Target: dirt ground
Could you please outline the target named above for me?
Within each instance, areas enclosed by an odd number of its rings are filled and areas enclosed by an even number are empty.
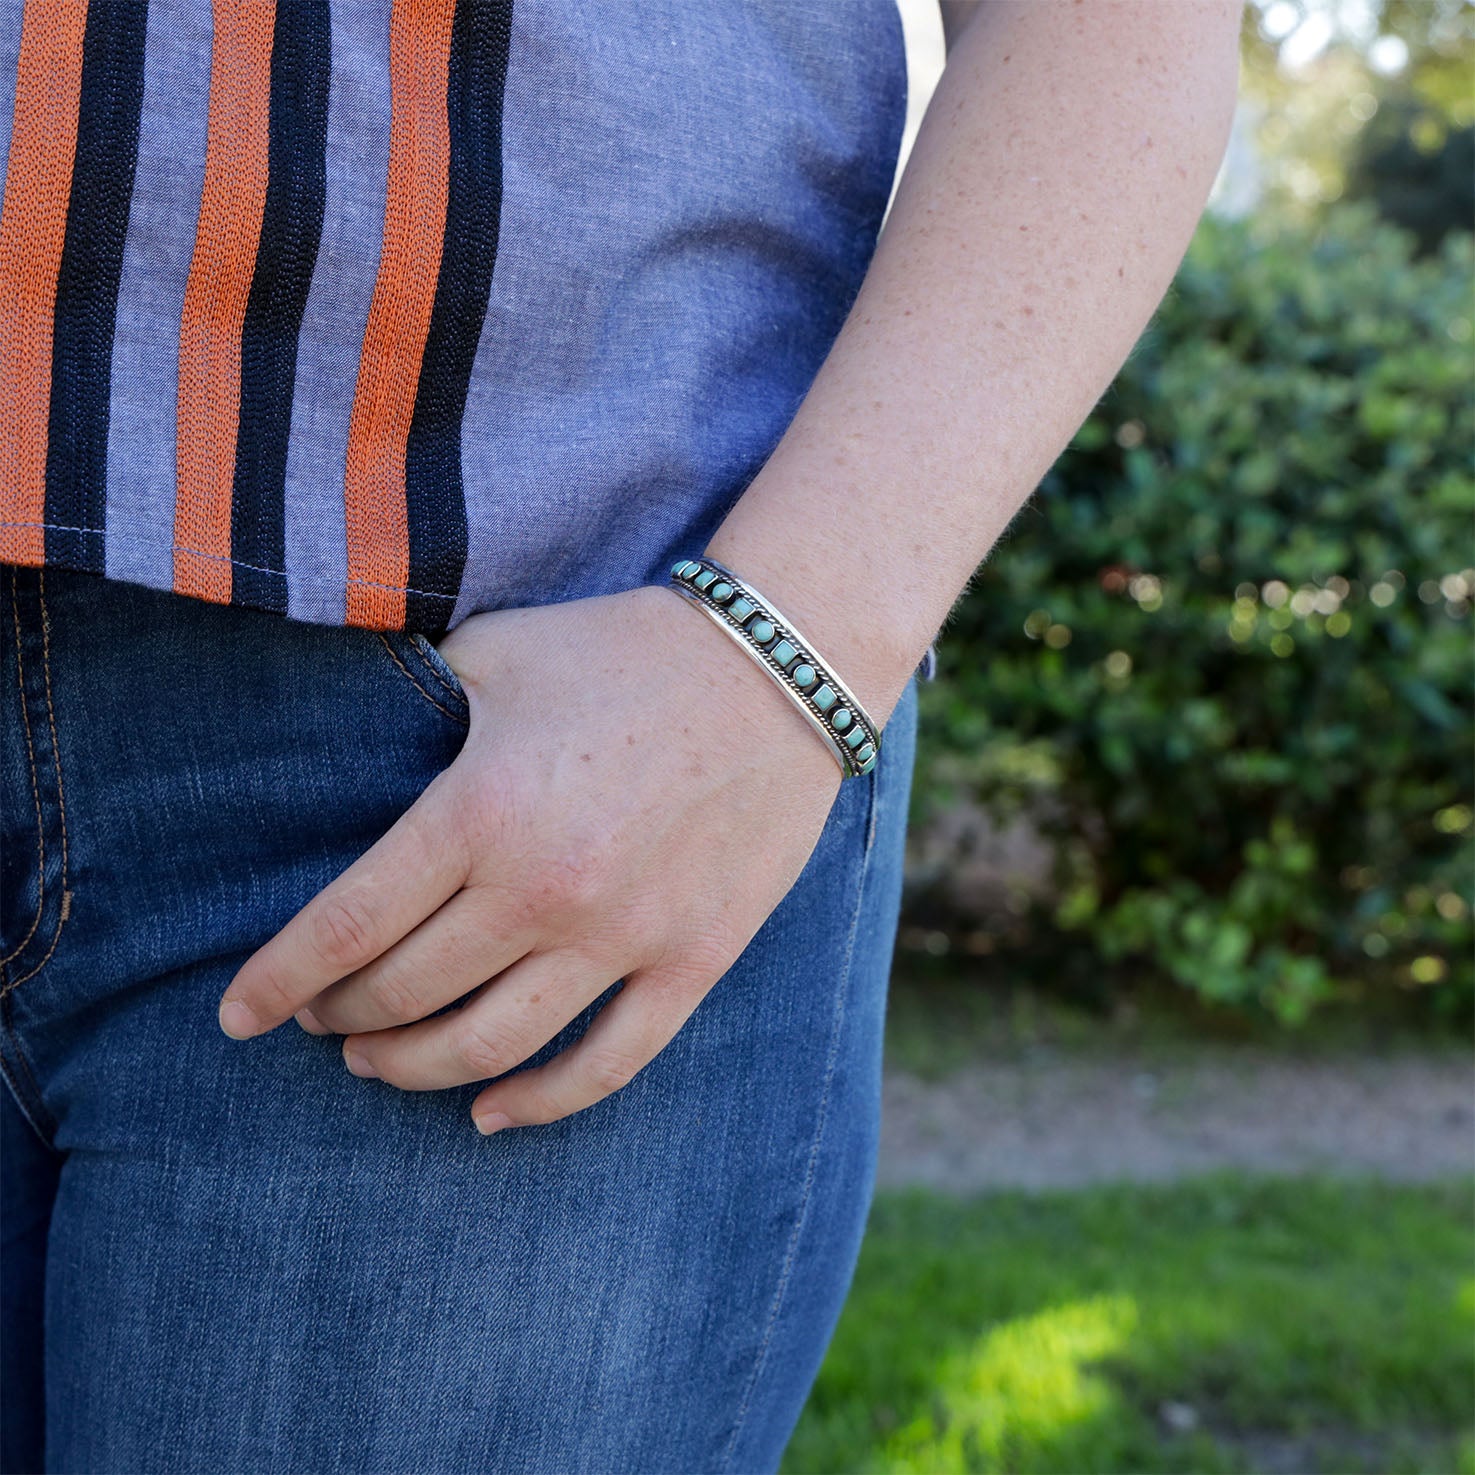
[[[1273,1173],[1333,1172],[1415,1180],[1475,1172],[1475,1058],[1454,1049],[1299,1059],[1255,1048],[1213,1045],[1183,1052],[1166,1062],[1111,1050],[1098,1054],[1042,1052],[966,1065],[938,1082],[890,1068],[885,1081],[879,1187],[917,1185],[962,1192],[1001,1187],[1050,1188],[1116,1180],[1155,1181],[1231,1167]]]

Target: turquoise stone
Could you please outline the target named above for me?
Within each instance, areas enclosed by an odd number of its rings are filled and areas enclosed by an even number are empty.
[[[740,622],[745,621],[753,612],[755,607],[749,600],[740,596],[734,600],[730,606],[730,613]]]
[[[704,569],[691,580],[697,588],[705,592],[718,576],[714,570]]]
[[[863,762],[859,764],[858,772],[863,775],[869,773],[874,767],[876,763],[876,754],[872,752],[872,755]]]
[[[823,684],[812,694],[812,699],[817,707],[822,711],[828,710],[833,704],[836,699],[837,693],[827,684]]]
[[[731,585],[724,581],[713,585],[709,591],[709,595],[715,602],[726,603],[733,595],[735,591]]]
[[[807,690],[816,680],[817,674],[812,666],[807,664],[799,664],[791,673],[792,679],[803,690]]]
[[[765,644],[773,638],[776,632],[773,624],[765,619],[758,619],[748,629],[754,639],[761,644]]]
[[[688,561],[683,559],[676,562],[673,566],[671,572],[673,577],[679,578],[684,577],[688,565]]]
[[[773,649],[771,654],[778,663],[785,667],[796,658],[799,652],[788,640],[781,640]]]
[[[847,735],[845,740],[848,746],[855,749],[867,740],[864,728],[857,726]]]
[[[833,716],[831,720],[836,730],[842,732],[851,726],[852,715],[847,708],[840,708]]]
[[[862,763],[874,756],[876,750],[872,744],[868,742],[856,750],[855,756],[857,761]]]

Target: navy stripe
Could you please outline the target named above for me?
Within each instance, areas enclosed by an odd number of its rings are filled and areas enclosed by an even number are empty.
[[[268,178],[259,245],[242,326],[240,406],[232,503],[233,602],[285,613],[287,607],[285,568],[285,480],[299,333],[321,237],[326,189],[326,138],[331,58],[331,20],[328,0],[277,0],[272,48],[269,121]]]
[[[84,35],[76,149],[55,304],[46,473],[47,560],[75,569],[105,571],[105,517],[111,357],[124,246],[137,157],[142,98],[147,7],[138,0],[91,0]]]
[[[467,555],[467,526],[461,460],[461,427],[471,372],[487,307],[498,242],[502,189],[502,112],[511,36],[512,0],[459,0],[454,18],[449,63],[447,106],[451,146],[448,201],[443,253],[406,450],[406,495],[410,548],[406,627],[433,634],[446,629],[459,590]],[[446,597],[425,599],[417,590]]]

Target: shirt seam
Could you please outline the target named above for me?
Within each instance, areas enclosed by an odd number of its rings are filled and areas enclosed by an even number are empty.
[[[209,560],[224,562],[245,570],[284,579],[290,578],[288,572],[256,565],[222,555],[203,551],[172,543],[164,544],[114,532],[113,538],[120,545],[149,549],[163,549]],[[356,577],[347,577],[346,585],[399,592],[454,603],[458,596],[401,585],[382,583]],[[43,522],[0,520],[0,527],[15,528],[32,528],[104,536],[107,530]],[[318,579],[309,581],[326,587],[340,587],[327,580]]]

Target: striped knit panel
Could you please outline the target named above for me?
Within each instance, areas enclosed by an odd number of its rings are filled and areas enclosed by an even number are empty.
[[[512,0],[388,0],[270,0],[29,0],[0,19],[0,52],[15,55],[13,104],[0,122],[7,169],[0,215],[0,559],[87,568],[201,598],[380,628],[445,629],[456,605],[468,549],[461,445],[467,396],[497,253],[502,181],[502,116],[511,28]],[[312,597],[292,605],[293,550]],[[335,70],[338,32],[349,47],[346,67]],[[323,271],[323,232],[340,246]]]
[[[331,65],[330,15],[327,0],[291,0],[277,8],[271,59],[268,176],[258,250],[241,332],[240,408],[231,510],[232,599],[236,602],[282,613],[288,608],[285,566],[285,479],[299,332],[317,255],[324,211],[326,123]]]
[[[174,539],[174,589],[219,604],[231,602],[233,588],[231,558],[232,501],[241,391],[241,336],[264,212],[269,152],[269,108],[275,0],[214,0],[208,131],[204,184],[179,334],[179,352]]]
[[[0,160],[8,160],[14,107],[23,13],[24,7],[12,1],[0,6]],[[0,170],[0,199],[3,199],[3,170]]]
[[[212,22],[209,0],[149,0],[138,157],[123,257],[112,358],[107,477],[107,576],[163,589],[173,587],[178,415],[179,330],[193,253],[205,171],[211,74]]]
[[[405,488],[409,543],[407,624],[435,634],[446,629],[455,607],[466,561],[467,525],[462,471],[461,434],[469,381],[486,312],[498,242],[502,179],[502,116],[511,34],[512,0],[460,0],[452,31],[447,98],[450,144],[449,191],[440,271],[406,451]]]
[[[137,155],[147,8],[136,0],[90,0],[84,43],[77,144],[66,233],[59,272],[54,334],[46,477],[46,543],[48,559],[70,568],[98,572],[105,570],[105,518],[111,358],[122,257]]]
[[[0,160],[8,160],[9,155],[22,27],[23,7],[12,2],[0,7]],[[10,515],[0,499],[0,520]],[[3,199],[4,179],[0,171],[0,199]],[[0,539],[5,536],[4,526],[0,524]],[[0,293],[4,282],[0,281]]]
[[[0,210],[0,560],[37,566],[45,560],[45,488],[55,298],[65,236],[77,136],[87,12],[85,0],[28,0],[23,17],[4,203]]]
[[[410,546],[404,481],[406,446],[440,267],[448,192],[450,144],[446,99],[454,0],[394,0],[390,23],[391,126],[384,229],[378,273],[363,342],[350,427],[345,484],[348,557],[347,623],[381,629],[404,627]]]
[[[285,552],[290,616],[297,619],[336,624],[344,623],[347,568],[344,492],[348,434],[357,369],[374,286],[384,212],[390,132],[389,0],[332,0],[331,76],[326,131],[326,189],[321,244],[298,339],[291,434],[287,449]]]

